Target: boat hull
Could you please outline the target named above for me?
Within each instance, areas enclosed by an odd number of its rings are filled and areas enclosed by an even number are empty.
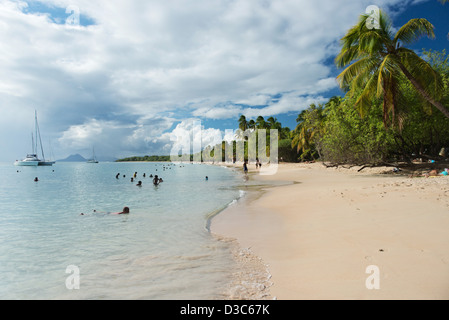
[[[53,166],[54,163],[55,165],[55,162],[47,161],[43,161],[39,162],[38,166]]]
[[[39,166],[39,161],[17,161],[13,164],[15,164],[15,166]]]

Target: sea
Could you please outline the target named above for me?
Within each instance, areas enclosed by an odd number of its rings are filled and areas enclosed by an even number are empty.
[[[244,195],[244,191],[239,188],[244,178],[240,171],[223,166],[187,163],[69,163],[57,162],[53,167],[16,167],[11,163],[0,163],[0,299],[24,300],[97,300],[102,299],[141,300],[206,300],[223,299],[225,290],[231,280],[235,263],[232,256],[232,245],[215,237],[208,229],[212,218]],[[165,181],[158,186],[153,185],[151,175],[157,175]],[[121,212],[125,206],[130,208],[130,215],[116,215],[111,213]],[[143,186],[136,186],[139,180]]]

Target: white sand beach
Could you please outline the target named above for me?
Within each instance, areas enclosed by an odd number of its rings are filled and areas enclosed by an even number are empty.
[[[210,231],[218,236],[236,240],[240,248],[236,254],[246,271],[242,272],[240,282],[248,284],[247,276],[255,281],[251,287],[260,289],[258,293],[235,290],[230,293],[232,299],[265,299],[292,300],[317,299],[449,299],[449,177],[423,178],[411,178],[402,175],[380,174],[385,171],[391,172],[391,168],[366,169],[357,173],[358,168],[346,169],[325,168],[321,163],[310,164],[280,164],[276,175],[262,176],[250,165],[252,179],[259,181],[284,181],[287,185],[264,188],[263,193],[254,192],[238,203],[230,207],[213,219]],[[367,273],[368,266],[377,266],[379,273],[379,289],[368,289],[366,285],[367,278],[375,274]],[[259,268],[253,273],[247,270],[249,264]]]

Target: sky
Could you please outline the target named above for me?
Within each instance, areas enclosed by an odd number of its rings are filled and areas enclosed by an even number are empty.
[[[77,153],[90,158],[93,147],[97,156],[118,158],[148,155],[170,155],[173,151],[176,138],[189,133],[194,123],[202,125],[203,144],[215,137],[225,137],[225,130],[237,130],[240,114],[254,120],[257,116],[276,117],[283,125],[295,129],[297,115],[312,103],[321,103],[336,95],[344,95],[334,78],[342,71],[335,68],[334,60],[340,49],[340,40],[370,5],[376,5],[389,14],[396,29],[412,18],[426,18],[435,26],[436,40],[422,39],[410,47],[417,51],[428,49],[441,50],[449,46],[449,4],[444,5],[436,0],[201,0],[70,0],[22,1],[0,0],[0,161],[12,162],[31,153],[31,134],[34,129],[34,110],[38,115],[41,136],[47,158],[60,159]]]

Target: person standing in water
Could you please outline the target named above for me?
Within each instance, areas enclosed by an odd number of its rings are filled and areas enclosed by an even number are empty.
[[[247,162],[245,159],[243,166],[244,173],[247,174],[248,172]]]

